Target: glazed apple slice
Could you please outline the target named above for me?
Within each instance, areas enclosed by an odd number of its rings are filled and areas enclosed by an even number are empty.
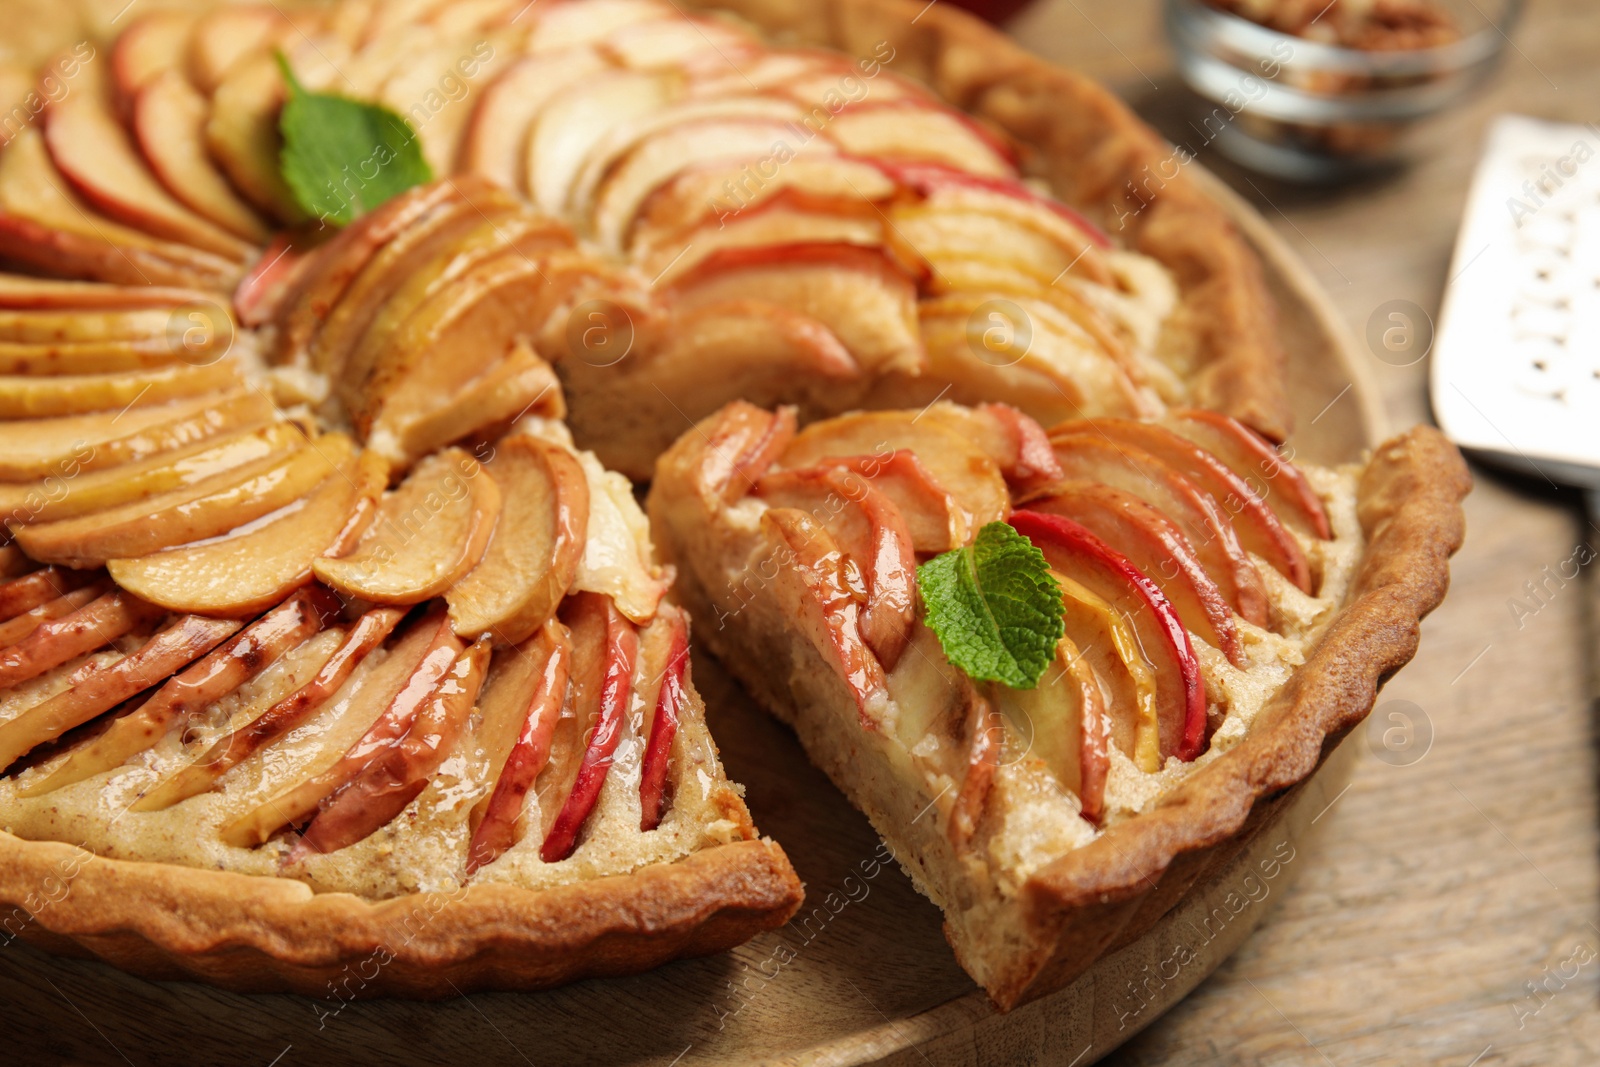
[[[172,344],[166,339],[155,340],[87,342],[81,343],[22,343],[0,342],[0,374],[27,376],[85,375],[144,371],[172,365],[179,357]]]
[[[8,648],[24,639],[44,623],[69,614],[107,592],[107,582],[95,582],[73,590],[0,623],[0,649]]]
[[[209,102],[175,69],[166,69],[147,81],[132,100],[132,131],[145,161],[161,184],[188,209],[241,240],[265,245],[272,234],[260,215],[234,191],[232,186],[212,162],[205,145],[205,127],[209,112]]]
[[[1310,568],[1304,552],[1267,504],[1255,490],[1216,457],[1185,438],[1157,424],[1120,419],[1096,419],[1057,426],[1054,432],[1098,434],[1112,441],[1143,449],[1192,481],[1229,516],[1242,547],[1262,558],[1304,592],[1311,592]]]
[[[680,77],[662,73],[610,70],[586,77],[561,92],[540,109],[528,133],[528,153],[525,165],[531,199],[543,212],[554,217],[565,217],[569,192],[590,150],[610,129],[665,107],[680,91]]]
[[[377,608],[364,613],[346,633],[338,649],[324,662],[312,679],[245,724],[214,741],[204,753],[142,796],[131,810],[155,812],[209,790],[228,771],[300,725],[336,695],[373,650],[380,646],[401,620],[405,612],[392,608]],[[397,646],[393,654],[408,676],[431,646],[431,638],[419,633],[410,645]],[[263,812],[247,824],[257,827],[262,841],[283,823],[271,824],[271,814]],[[175,714],[189,715],[212,700],[202,689]],[[148,732],[176,720],[170,717],[139,726],[136,740],[148,737]],[[237,670],[229,663],[218,664],[218,670]],[[394,695],[393,688],[382,695],[385,701]],[[204,674],[197,676],[197,684],[211,676]]]
[[[488,633],[505,644],[521,644],[552,618],[575,578],[587,544],[589,485],[582,467],[569,450],[529,435],[502,438],[486,468],[504,499],[494,536],[480,562],[445,593],[456,634],[469,639]]]
[[[206,151],[234,188],[253,207],[281,223],[293,226],[305,220],[277,166],[282,143],[277,121],[287,92],[275,55],[258,53],[246,56],[234,64],[211,92],[210,109],[203,132]],[[295,68],[305,81],[305,71],[297,64]]]
[[[1231,608],[1201,563],[1184,534],[1156,508],[1140,498],[1117,488],[1094,482],[1061,482],[1036,496],[1025,498],[1020,503],[1027,510],[1063,516],[1079,523],[1104,542],[1115,547],[1137,570],[1154,580],[1173,605],[1186,628],[1222,651],[1235,666],[1244,667],[1246,661]]]
[[[707,68],[717,73],[728,71],[736,74],[735,62],[755,50],[756,42],[746,30],[718,19],[683,16],[657,19],[627,26],[609,34],[596,44],[599,50],[619,65],[636,69],[661,69],[694,70],[700,77]]]
[[[786,469],[809,467],[828,457],[885,456],[894,451],[909,451],[970,517],[971,530],[1005,517],[1010,509],[1010,497],[997,461],[982,448],[982,442],[970,440],[931,419],[920,418],[915,411],[854,413],[815,423],[802,430],[784,452],[782,464]]]
[[[526,798],[549,759],[552,738],[566,701],[572,648],[566,628],[552,619],[530,638],[495,659],[480,705],[482,722],[475,734],[485,762],[492,770],[486,795],[475,804],[468,819],[473,834],[468,848],[467,874],[492,862],[526,836]]]
[[[640,777],[641,831],[648,832],[658,827],[671,801],[668,782],[673,744],[683,712],[689,666],[688,619],[679,609],[666,608],[645,635],[644,662],[656,667],[660,678],[655,682],[653,698],[648,695],[644,707],[654,709],[649,715]]]
[[[238,847],[253,847],[266,841],[273,833],[286,826],[296,826],[315,816],[336,793],[361,775],[374,758],[405,735],[448,673],[454,668],[465,648],[453,635],[442,612],[433,612],[413,625],[427,635],[414,666],[361,737],[323,771],[301,781],[222,828],[222,840]]]
[[[1325,540],[1333,536],[1322,502],[1303,474],[1292,464],[1283,459],[1267,441],[1242,423],[1219,413],[1200,410],[1173,411],[1163,419],[1163,425],[1213,454],[1256,491],[1257,495],[1271,501],[1278,516],[1302,534]]]
[[[111,412],[0,424],[0,481],[25,482],[79,475],[136,462],[164,453],[175,451],[228,431],[261,425],[274,420],[275,410],[270,398],[255,389],[244,389],[123,412]]]
[[[0,766],[7,766],[38,746],[50,742],[174,674],[230,637],[240,627],[237,621],[208,619],[191,615],[178,618],[114,664],[69,689],[29,709],[0,726]]]
[[[849,582],[864,587],[864,603],[858,612],[861,636],[887,672],[894,669],[909,640],[916,611],[915,555],[907,522],[893,502],[868,481],[849,477],[849,473],[836,467],[820,467],[769,473],[757,484],[756,493],[773,508],[799,509],[827,530],[860,579]]]
[[[468,573],[483,558],[502,508],[502,494],[491,476],[467,452],[454,447],[429,457],[415,467],[398,489],[383,498],[375,522],[351,553],[341,558],[321,557],[312,565],[316,576],[332,587],[352,597],[388,604],[414,604],[442,594]]]
[[[8,544],[0,547],[0,580],[18,577],[29,572],[37,566],[14,544]]]
[[[824,323],[863,367],[876,374],[897,370],[916,375],[924,367],[925,357],[917,328],[915,287],[911,279],[880,251],[840,244],[799,244],[718,251],[700,261],[691,271],[676,280],[671,289],[678,306],[688,308],[734,299],[768,301]]]
[[[825,129],[823,134],[851,155],[897,162],[942,164],[985,177],[1016,178],[1010,150],[997,137],[965,115],[932,100],[912,99],[893,101],[864,101],[842,109]]]
[[[1157,585],[1079,523],[1059,516],[1019,510],[1008,521],[1041,549],[1052,569],[1088,590],[1133,628],[1136,646],[1154,669],[1154,723],[1144,708],[1137,739],[1129,750],[1145,770],[1154,771],[1169,755],[1187,761],[1199,755],[1205,740],[1206,712],[1205,689],[1198,662],[1180,619]],[[1125,657],[1133,673],[1138,674],[1131,657]]]
[[[713,416],[703,440],[704,446],[693,469],[696,495],[709,502],[732,504],[753,492],[757,483],[778,460],[795,437],[796,413],[791,406],[770,412],[743,401],[735,401]]]
[[[0,275],[0,307],[21,310],[53,310],[66,309],[102,311],[158,308],[170,311],[197,301],[214,299],[215,294],[194,290],[137,284],[123,285],[41,278],[5,273]]]
[[[562,799],[560,806],[543,824],[547,829],[540,853],[546,863],[556,863],[571,856],[584,825],[596,803],[610,769],[616,748],[627,726],[638,647],[638,631],[607,596],[580,592],[569,599],[561,617],[571,631],[573,654],[570,674],[576,719],[558,724],[558,735],[565,726],[564,754],[573,754],[581,743],[582,755],[571,770],[571,759],[551,760],[544,773],[556,776],[540,790],[541,798]]]
[[[113,591],[95,599],[72,613],[42,624],[23,640],[0,652],[0,687],[8,688],[36,677],[62,664],[107,645],[162,614],[161,609],[119,591]]]
[[[237,4],[209,11],[198,19],[193,29],[188,53],[189,67],[199,88],[206,93],[213,93],[239,61],[271,45],[294,28],[288,17],[268,4]],[[309,20],[310,13],[296,12]]]
[[[433,407],[397,422],[398,460],[407,464],[467,437],[497,437],[524,415],[564,420],[567,409],[562,385],[553,368],[535,353],[526,340],[518,338],[505,358]]]
[[[94,580],[94,575],[52,566],[46,566],[0,583],[0,619],[9,619],[34,609]]]
[[[877,730],[886,683],[884,669],[867,644],[861,629],[860,609],[844,554],[828,531],[803,511],[775,507],[762,513],[760,526],[767,543],[758,575],[765,580],[768,570],[777,572],[771,580],[772,593],[786,617],[793,618],[825,664],[832,668],[855,700],[863,729]]]
[[[293,423],[276,423],[243,432],[221,436],[135,462],[74,477],[0,485],[0,516],[13,525],[70,518],[123,505],[195,484],[250,462],[304,446],[305,434]]]
[[[243,384],[236,364],[222,361],[198,366],[176,365],[149,370],[109,374],[52,377],[0,376],[0,419],[46,418],[139,406],[148,406],[219,392]]]
[[[606,59],[590,49],[576,49],[517,58],[493,83],[483,90],[468,126],[462,150],[461,170],[491,180],[508,189],[525,191],[529,128],[537,112],[566,88],[607,68]]]
[[[22,343],[135,341],[164,340],[172,317],[170,309],[153,309],[105,310],[75,309],[71,311],[25,309],[8,309],[0,312],[0,341]]]
[[[995,697],[1017,736],[1026,742],[1028,756],[1040,759],[1062,787],[1080,798],[1082,817],[1097,824],[1103,819],[1112,728],[1102,688],[1088,661],[1068,637],[1057,645],[1056,657],[1035,688],[1026,690],[1000,689]]]
[[[937,554],[966,544],[971,537],[973,518],[910,450],[898,450],[883,454],[823,458],[817,465],[841,471],[848,486],[853,478],[862,478],[891,502],[905,520],[915,553]]]
[[[108,216],[162,239],[179,242],[236,261],[243,261],[252,251],[249,245],[189,210],[156,181],[126,132],[110,110],[104,81],[96,76],[78,78],[73,90],[48,106],[44,114],[44,136],[54,163],[80,194]],[[92,74],[97,65],[86,64],[80,70]]]
[[[294,363],[308,357],[313,337],[350,286],[378,252],[399,235],[408,232],[426,218],[463,195],[481,192],[482,183],[468,175],[452,181],[428,183],[411,189],[387,201],[347,225],[316,252],[284,298],[277,320],[277,335],[271,358],[278,363]]]
[[[413,717],[405,732],[371,756],[359,772],[325,799],[297,843],[295,852],[331,853],[363,839],[392,821],[420,794],[466,730],[490,659],[491,640],[483,637],[460,654]]]
[[[344,462],[294,508],[248,530],[192,546],[179,547],[139,557],[109,560],[107,570],[120,587],[171,610],[239,617],[262,611],[312,580],[312,564],[344,542],[346,549],[364,530],[359,524],[371,521],[387,480],[387,464],[369,451]]]
[[[758,207],[735,211],[730,207],[702,226],[660,243],[634,243],[633,260],[646,275],[654,278],[657,286],[672,286],[680,277],[692,273],[703,261],[725,251],[748,251],[776,246],[817,245],[878,249],[885,246],[885,221],[876,212],[856,213],[796,203],[787,197],[773,197]]]
[[[101,735],[70,748],[65,760],[43,777],[18,790],[24,796],[38,796],[114,768],[153,746],[172,728],[233,691],[276,661],[280,656],[321,630],[337,613],[339,605],[325,589],[307,589],[290,597],[193,665],[176,674],[137,709],[116,719]]]
[[[1137,496],[1159,510],[1183,532],[1202,564],[1234,611],[1255,625],[1267,625],[1269,608],[1263,581],[1245,553],[1228,518],[1212,500],[1189,480],[1147,452],[1132,446],[1116,444],[1095,434],[1077,434],[1052,437],[1052,445],[1068,479],[1101,482]]]
[[[1054,198],[1037,193],[1019,180],[987,178],[962,168],[930,163],[909,164],[875,160],[875,165],[899,184],[914,190],[930,203],[961,209],[969,209],[1022,219],[1055,232],[1064,244],[1073,245],[1081,238],[1097,249],[1110,249],[1111,242],[1105,233],[1083,215]],[[1110,284],[1111,278],[1098,267],[1095,275],[1101,284]],[[1047,212],[1055,218],[1040,220],[1036,218],[1038,212]]]
[[[993,458],[1014,492],[1022,493],[1061,481],[1062,472],[1053,452],[1048,435],[1038,423],[1010,405],[998,403],[986,403],[971,408],[942,402],[931,405],[918,417],[948,428],[974,443]]]
[[[169,11],[146,14],[134,21],[118,35],[111,49],[111,79],[124,108],[139,89],[166,71],[179,71],[185,67],[191,35],[194,29],[195,17],[185,12]]]
[[[947,825],[947,836],[956,849],[963,849],[971,842],[982,816],[1003,752],[1006,736],[1005,721],[992,703],[969,686],[963,716],[966,739],[966,765],[961,785],[952,804]]]
[[[342,434],[327,434],[286,455],[257,460],[188,487],[85,516],[22,527],[15,532],[19,544],[35,558],[79,567],[103,565],[109,560],[143,556],[162,549],[218,536],[302,499],[350,459],[354,445]]]

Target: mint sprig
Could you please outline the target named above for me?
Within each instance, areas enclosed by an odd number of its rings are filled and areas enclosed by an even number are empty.
[[[283,141],[279,170],[301,209],[310,215],[342,226],[404,191],[433,179],[431,168],[422,154],[419,137],[403,117],[386,107],[308,90],[297,79],[286,57],[279,51],[277,58],[290,93],[278,119]]]
[[[1050,575],[1044,555],[1032,542],[1002,521],[984,525],[972,545],[946,552],[919,566],[918,579],[927,624],[938,638],[949,661],[975,680],[995,681],[1016,689],[1033,689],[1054,658],[1056,646],[1064,633],[1061,588]]]

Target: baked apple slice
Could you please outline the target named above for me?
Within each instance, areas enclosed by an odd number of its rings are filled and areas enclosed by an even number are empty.
[[[1180,619],[1157,585],[1080,524],[1059,516],[1019,510],[1007,521],[1042,550],[1053,571],[1100,600],[1133,630],[1133,646],[1153,669],[1154,709],[1141,708],[1141,717],[1127,750],[1143,770],[1154,772],[1169,755],[1187,761],[1200,754],[1205,739],[1206,711],[1205,687],[1198,662]],[[1127,654],[1123,656],[1138,686],[1139,665]],[[1072,613],[1073,590],[1068,590],[1068,616]],[[1076,596],[1078,604],[1089,604],[1089,597]],[[1087,651],[1093,642],[1078,642]]]
[[[997,460],[982,449],[982,442],[970,440],[944,425],[911,411],[851,413],[808,426],[797,435],[782,455],[782,465],[786,470],[813,466],[827,457],[886,457],[893,451],[909,451],[970,517],[969,527],[973,530],[1004,517],[1010,510],[1010,497]]]
[[[394,819],[421,793],[466,729],[490,659],[491,640],[483,637],[457,656],[401,735],[369,757],[358,772],[325,799],[299,839],[288,861],[295,860],[295,853],[336,851],[367,837]]]
[[[305,220],[278,166],[282,143],[277,121],[287,92],[276,56],[258,52],[234,63],[210,95],[210,114],[205,121],[204,136],[207,153],[235,188],[254,208],[291,227]],[[300,63],[294,67],[308,86],[312,85]]]
[[[590,150],[610,129],[665,107],[681,90],[681,75],[612,69],[575,82],[540,109],[528,132],[526,170],[529,194],[536,206],[552,217],[565,218],[570,190]]]
[[[70,478],[54,477],[38,481],[0,485],[0,514],[9,524],[18,525],[70,518],[108,509],[190,486],[248,463],[304,446],[305,435],[297,425],[284,422],[208,439],[186,447],[157,454],[146,459]]]
[[[881,251],[840,244],[794,244],[778,246],[724,249],[709,255],[672,284],[671,291],[678,308],[691,308],[728,300],[767,301],[820,321],[832,331],[861,366],[875,375],[897,370],[914,375],[924,368],[925,356],[917,325],[915,284],[901,269]]]
[[[250,529],[196,545],[173,548],[143,556],[108,560],[107,569],[119,586],[169,610],[238,617],[262,611],[312,580],[313,561],[353,544],[376,515],[377,502],[387,482],[387,465],[375,454],[368,452],[345,460],[298,504],[280,516],[253,524]]]
[[[643,655],[647,669],[654,668],[654,692],[645,692],[646,728],[640,778],[641,831],[648,832],[658,827],[670,804],[668,781],[673,746],[686,698],[689,666],[689,637],[687,616],[677,608],[667,607],[645,633]],[[645,689],[649,688],[651,679],[647,679]]]
[[[1026,743],[1028,756],[1041,759],[1060,785],[1080,798],[1082,817],[1098,825],[1104,815],[1112,726],[1101,685],[1088,660],[1068,637],[1057,645],[1056,658],[1034,689],[1024,690],[996,687],[995,700],[1016,734]]]
[[[0,619],[8,619],[41,606],[93,580],[93,575],[54,566],[45,566],[28,573],[0,583]]]
[[[160,341],[166,338],[171,316],[171,309],[76,309],[69,311],[34,309],[7,309],[0,312],[0,341],[15,343],[69,343],[123,341]]]
[[[1222,651],[1235,666],[1247,665],[1232,610],[1182,532],[1156,508],[1134,494],[1097,482],[1061,482],[1036,496],[1024,498],[1020,504],[1027,510],[1063,516],[1079,523],[1104,542],[1114,546],[1137,570],[1154,580],[1173,605],[1186,628]]]
[[[609,65],[601,55],[590,49],[576,48],[556,52],[519,57],[482,92],[468,125],[462,149],[461,170],[487,179],[507,189],[526,191],[529,128],[536,114],[550,101],[571,86],[606,69]]]
[[[482,560],[502,508],[502,494],[493,479],[471,455],[456,447],[423,459],[396,490],[380,501],[377,518],[352,552],[340,558],[321,557],[312,566],[317,577],[335,589],[351,597],[389,604],[414,604],[442,594]]]
[[[198,366],[174,365],[145,371],[53,377],[0,376],[0,419],[47,418],[139,406],[150,406],[222,391],[242,385],[239,369],[232,361],[220,361]]]
[[[848,154],[893,162],[941,164],[981,176],[999,178],[1016,178],[1012,153],[1000,139],[966,115],[929,98],[879,101],[865,100],[842,109],[822,133]]]
[[[991,456],[1014,492],[1021,493],[1053,484],[1063,476],[1047,435],[1039,424],[1009,404],[987,403],[970,408],[940,401],[930,406],[918,416],[956,432]]]
[[[1268,441],[1240,422],[1222,414],[1200,410],[1173,411],[1161,421],[1166,427],[1192,441],[1218,458],[1264,498],[1272,501],[1278,516],[1302,534],[1325,540],[1333,535],[1321,500],[1304,475],[1291,463],[1282,458]]]
[[[1052,445],[1068,479],[1101,482],[1145,500],[1178,526],[1234,611],[1257,626],[1268,624],[1268,603],[1262,579],[1245,553],[1230,522],[1215,502],[1194,483],[1142,449],[1112,442],[1096,434],[1075,434],[1052,437]]]
[[[307,683],[286,695],[241,726],[216,739],[201,755],[143,795],[131,810],[155,812],[209,790],[227,772],[309,719],[337,694],[401,621],[404,612],[394,608],[377,608],[365,612],[343,636],[339,646]],[[387,689],[380,685],[360,691],[347,708],[352,715],[366,713],[369,722],[382,708],[367,705],[377,692],[385,702],[392,697],[429,646],[429,635],[416,629],[393,650],[395,676],[393,685]],[[157,719],[139,724],[137,737],[145,737],[148,731],[188,717],[216,698],[207,696],[210,689],[218,689],[244,666],[225,661],[212,665],[216,672],[197,672],[195,681],[198,691],[192,700],[186,698],[170,716],[158,705]],[[284,641],[278,656],[296,645]],[[294,619],[290,616],[280,620],[277,630]],[[323,616],[323,603],[312,605]],[[327,600],[334,599],[322,589]]]
[[[200,301],[215,300],[215,294],[202,291],[141,284],[124,285],[30,277],[18,274],[0,273],[0,307],[21,310],[52,310],[69,309],[101,311],[157,308],[171,311]]]
[[[89,515],[21,527],[15,532],[19,544],[35,558],[79,567],[103,565],[109,560],[143,556],[168,547],[216,537],[302,499],[348,461],[354,450],[348,436],[329,433],[286,455],[254,461],[191,486]]]
[[[111,591],[69,614],[42,624],[24,639],[0,652],[0,687],[9,688],[38,676],[78,657],[106,646],[162,614],[162,610],[121,591]]]
[[[5,767],[38,746],[54,740],[67,731],[84,724],[170,676],[223,642],[239,628],[239,622],[189,615],[178,618],[115,663],[62,692],[0,725],[0,767]]]
[[[30,635],[42,624],[69,614],[105,593],[108,585],[102,581],[75,589],[12,617],[0,624],[0,649],[8,648]]]
[[[193,29],[188,51],[189,69],[198,87],[208,94],[215,93],[226,77],[240,61],[271,47],[300,25],[309,30],[314,28],[313,12],[295,12],[302,22],[292,22],[288,16],[268,4],[239,4],[226,6],[205,13],[197,21]]]
[[[26,376],[85,375],[144,371],[172,365],[179,357],[169,340],[156,340],[88,342],[80,343],[22,343],[0,342],[0,374]]]
[[[951,804],[947,825],[947,838],[958,851],[968,848],[980,821],[1002,757],[1006,738],[1005,721],[990,701],[968,684],[965,688],[965,706],[960,715],[964,731],[965,767],[960,786]]]
[[[774,508],[802,510],[827,531],[855,573],[848,584],[863,587],[863,603],[859,610],[859,631],[885,671],[893,670],[908,643],[916,612],[915,559],[908,523],[893,502],[865,479],[851,478],[848,471],[826,465],[814,468],[769,473],[757,483],[755,493]]]
[[[573,651],[570,672],[575,718],[559,721],[552,742],[552,755],[540,779],[539,796],[547,816],[542,822],[544,837],[539,854],[546,863],[556,863],[571,856],[584,825],[597,802],[628,720],[638,648],[638,630],[606,595],[580,592],[569,599],[561,617],[570,630]]]
[[[485,796],[476,803],[468,818],[472,834],[468,850],[467,871],[469,875],[493,861],[526,836],[526,798],[550,757],[553,736],[566,702],[572,649],[567,628],[552,619],[530,638],[494,660],[480,705],[482,721],[475,735],[485,763],[492,769]]]
[[[159,11],[140,16],[118,34],[110,52],[111,80],[117,95],[119,108],[124,115],[133,97],[146,84],[168,71],[182,71],[187,65],[189,47],[196,20],[194,15],[179,11]]]
[[[937,554],[965,545],[972,535],[973,517],[920,461],[914,452],[902,449],[883,454],[831,457],[821,460],[817,466],[833,468],[842,471],[848,485],[855,478],[864,479],[895,506],[905,521],[916,553]]]
[[[574,579],[586,548],[589,511],[589,485],[582,466],[569,450],[536,437],[521,435],[502,438],[485,468],[502,493],[503,502],[495,532],[480,562],[444,593],[457,634],[468,639],[487,633],[506,644],[521,644],[551,619]]]
[[[1113,442],[1143,449],[1189,479],[1229,516],[1242,548],[1260,556],[1303,592],[1311,593],[1310,568],[1304,552],[1262,497],[1218,458],[1185,438],[1157,424],[1121,419],[1097,419],[1060,425],[1052,432],[1098,434]]]
[[[238,195],[210,158],[205,145],[205,128],[210,109],[208,101],[185,79],[179,69],[165,69],[141,86],[132,100],[132,130],[146,164],[171,195],[187,208],[238,239],[264,246],[272,233],[258,213]]]
[[[177,450],[232,430],[258,426],[275,420],[276,412],[271,399],[255,389],[242,389],[123,412],[108,412],[20,422],[0,422],[0,481],[27,482],[103,470]]]
[[[172,677],[138,708],[114,720],[102,734],[69,750],[66,758],[20,792],[26,796],[42,795],[116,767],[155,744],[169,729],[229,694],[277,660],[283,654],[319,631],[338,611],[338,603],[323,589],[308,589],[292,596],[197,662]]]

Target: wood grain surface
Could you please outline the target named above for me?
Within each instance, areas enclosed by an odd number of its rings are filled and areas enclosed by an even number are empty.
[[[1424,626],[1422,653],[1383,693],[1370,730],[1353,736],[1340,753],[1354,761],[1352,785],[1319,815],[1319,844],[1296,855],[1294,881],[1261,902],[1266,921],[1213,976],[1106,1063],[1124,1065],[1589,1064],[1600,1062],[1600,884],[1594,719],[1597,588],[1592,572],[1561,585],[1544,577],[1582,542],[1600,543],[1573,493],[1480,471],[1450,599]],[[484,996],[398,1011],[280,997],[240,998],[198,986],[141,983],[96,964],[55,960],[15,945],[0,952],[0,1063],[513,1063],[670,1061],[709,1037],[705,1023],[678,1015],[650,978],[587,984],[539,997]],[[973,988],[937,942],[937,912],[890,867],[860,881],[878,846],[870,830],[788,743],[793,762],[763,774],[776,727],[745,718],[718,729],[730,763],[750,786],[751,806],[771,833],[826,827],[800,869],[813,893],[860,883],[869,894],[839,910],[807,950],[853,961],[825,980],[790,970],[787,987],[750,979],[770,955],[759,943],[719,959],[678,964],[659,973],[737,1018],[755,1012],[768,1048],[870,1032],[905,1050],[893,1062],[989,1062],[1009,1054],[1073,1065],[1079,1047],[1008,1047],[1006,1033],[975,1017],[971,1046],[932,1048],[915,1042],[919,1008],[961,999]],[[1306,193],[1244,175],[1202,151],[1201,158],[1255,206],[1326,290],[1348,329],[1359,337],[1378,306],[1399,298],[1436,313],[1466,188],[1487,120],[1504,110],[1574,121],[1600,118],[1600,29],[1591,0],[1542,0],[1530,9],[1490,90],[1422,132],[1415,165],[1397,176],[1352,187]],[[1034,50],[1105,79],[1169,136],[1183,137],[1182,94],[1162,37],[1156,0],[1044,0],[1011,27]],[[107,26],[127,0],[4,0],[0,56],[35,46],[41,9]],[[1373,358],[1368,367],[1395,427],[1426,419],[1425,361],[1402,369]],[[1297,386],[1332,406],[1320,422],[1355,424],[1338,377],[1306,373]],[[779,996],[808,996],[829,1007],[787,1026],[762,1009]],[[1540,609],[1520,625],[1507,603],[1546,582]],[[574,1057],[570,1037],[588,1029],[592,1055]],[[719,677],[704,668],[699,681],[715,700]]]

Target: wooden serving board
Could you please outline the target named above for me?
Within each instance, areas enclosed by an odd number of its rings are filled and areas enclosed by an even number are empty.
[[[283,995],[245,996],[195,984],[145,982],[98,963],[54,958],[15,942],[0,951],[0,1017],[7,1063],[407,1064],[411,1063],[800,1064],[1091,1063],[1133,1036],[1197,985],[1262,921],[1315,846],[1310,829],[1349,779],[1354,747],[1346,743],[1308,782],[1258,807],[1246,847],[1203,877],[1179,906],[1145,936],[1102,959],[1072,986],[1001,1017],[957,965],[942,935],[940,914],[886,856],[868,824],[806,759],[793,735],[757,711],[706,655],[694,666],[729,773],[747,786],[750,807],[761,830],[783,844],[807,886],[807,904],[791,924],[716,958],[680,962],[636,978],[592,981],[540,994],[481,994],[440,1003],[323,1001]],[[1322,293],[1262,220],[1215,179],[1198,175],[1259,248],[1280,313],[1299,428],[1292,444],[1301,458],[1323,463],[1356,459],[1381,431],[1376,393]]]

